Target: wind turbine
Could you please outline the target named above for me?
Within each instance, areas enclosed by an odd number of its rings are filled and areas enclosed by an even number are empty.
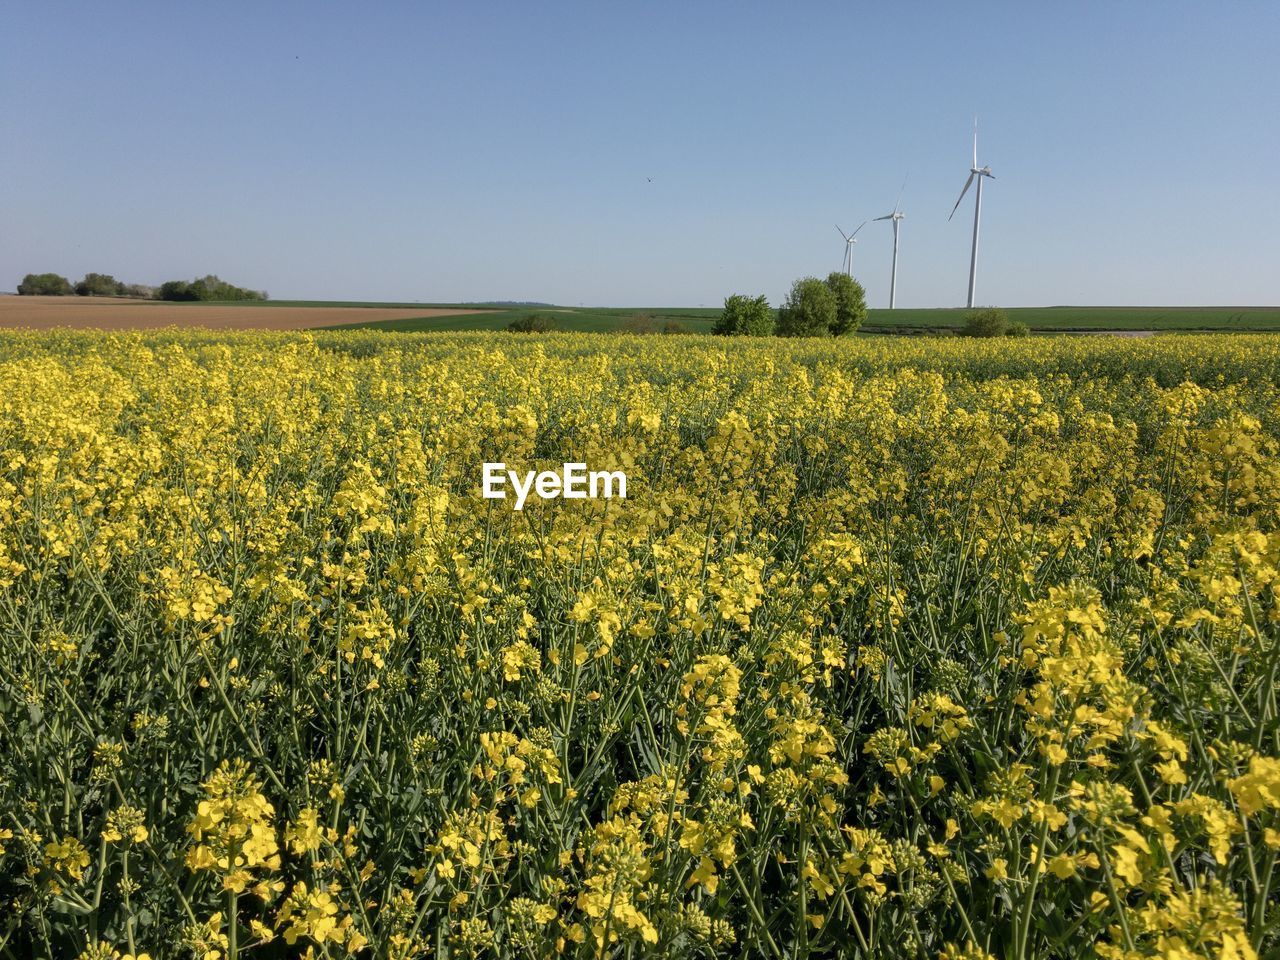
[[[844,258],[842,265],[842,269],[848,276],[852,276],[851,269],[852,265],[853,245],[856,244],[856,235],[866,223],[865,220],[852,234],[846,235],[837,223],[836,228],[844,239],[846,244]]]
[[[890,214],[875,219],[876,221],[891,220],[893,228],[893,253],[889,309],[894,309],[896,294],[896,279],[899,243],[900,222],[905,216],[899,208],[902,192],[901,188],[893,210]],[[902,188],[905,189],[905,180]]]
[[[977,185],[971,255],[971,261],[967,305],[971,309],[974,305],[976,277],[976,262],[977,258],[982,191],[982,181],[984,177],[995,179],[989,166],[979,168],[977,148],[977,119],[975,116],[973,140],[973,164],[963,189],[948,219],[951,220],[965,194],[976,177]]]

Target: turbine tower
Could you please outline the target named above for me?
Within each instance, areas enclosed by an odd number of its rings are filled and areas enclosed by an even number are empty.
[[[847,236],[837,223],[836,228],[845,241],[845,252],[841,270],[852,278],[851,268],[852,266],[853,246],[857,242],[855,238],[858,233],[866,223],[865,221],[851,234]]]
[[[875,221],[891,220],[893,228],[893,252],[889,309],[894,309],[896,296],[896,278],[898,257],[900,221],[906,216],[900,210],[901,191],[891,214],[876,218]]]
[[[951,220],[965,194],[976,177],[977,181],[969,283],[967,303],[967,307],[973,308],[975,299],[976,271],[982,191],[982,181],[984,177],[995,179],[989,166],[979,167],[977,148],[977,119],[975,116],[973,140],[973,164],[963,189],[948,219]]]

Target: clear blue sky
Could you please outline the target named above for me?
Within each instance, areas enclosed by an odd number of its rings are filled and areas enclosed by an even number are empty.
[[[1280,304],[1280,4],[1273,3],[751,3],[180,3],[0,2],[0,290],[12,290],[26,272],[53,270],[75,279],[91,269],[146,283],[210,272],[281,298],[411,300],[525,299],[607,305],[717,305],[729,292],[764,293],[776,304],[795,277],[837,269],[843,250],[833,222],[848,228],[890,210],[905,175],[899,306],[963,305],[972,213],[970,197],[950,224],[946,218],[968,172],[972,116],[980,115],[980,158],[998,178],[985,189],[977,301],[1002,304]],[[863,229],[854,264],[873,307],[887,304],[891,241],[887,222]]]

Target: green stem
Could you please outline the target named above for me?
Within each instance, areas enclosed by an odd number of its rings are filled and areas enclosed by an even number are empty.
[[[238,949],[238,894],[234,891],[228,891],[228,915],[227,919],[228,941],[227,960],[236,960]]]

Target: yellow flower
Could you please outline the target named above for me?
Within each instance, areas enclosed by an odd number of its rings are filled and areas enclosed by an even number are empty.
[[[44,850],[45,860],[51,869],[64,873],[72,879],[78,881],[83,879],[84,871],[91,861],[88,852],[78,839],[72,836],[67,836],[61,841],[47,844]]]
[[[143,843],[149,838],[149,832],[144,823],[144,813],[140,810],[126,805],[118,808],[109,814],[102,835],[103,840],[109,843],[119,842],[126,839],[132,843]]]
[[[197,843],[187,852],[186,865],[192,871],[210,870],[221,874],[224,889],[241,893],[250,886],[255,870],[272,871],[279,869],[280,861],[275,830],[270,822],[275,810],[261,792],[261,785],[243,761],[224,761],[203,785],[206,798],[199,802],[187,829]]]
[[[353,918],[335,897],[341,889],[334,883],[327,889],[310,890],[305,882],[300,882],[295,885],[277,914],[276,926],[283,929],[282,938],[291,946],[304,936],[322,947],[327,943],[344,944],[348,952],[353,953],[363,948],[368,939],[355,928]]]
[[[286,828],[284,832],[284,840],[289,846],[292,852],[299,855],[318,850],[323,840],[323,835],[319,822],[319,812],[312,808],[303,808],[299,813],[297,820]]]
[[[699,859],[697,868],[691,873],[685,882],[686,887],[701,884],[708,894],[714,895],[718,887],[718,879],[714,862],[710,857],[703,857]]]
[[[1274,758],[1257,755],[1250,759],[1249,768],[1247,773],[1228,782],[1228,787],[1246,815],[1252,816],[1265,809],[1280,809],[1280,758]]]
[[[1116,845],[1112,850],[1113,864],[1113,871],[1116,877],[1124,882],[1130,887],[1139,887],[1144,881],[1144,872],[1140,862],[1145,852],[1122,845]]]
[[[1066,879],[1072,876],[1076,873],[1076,862],[1073,857],[1065,853],[1060,853],[1048,860],[1047,869],[1053,874],[1060,879]]]

